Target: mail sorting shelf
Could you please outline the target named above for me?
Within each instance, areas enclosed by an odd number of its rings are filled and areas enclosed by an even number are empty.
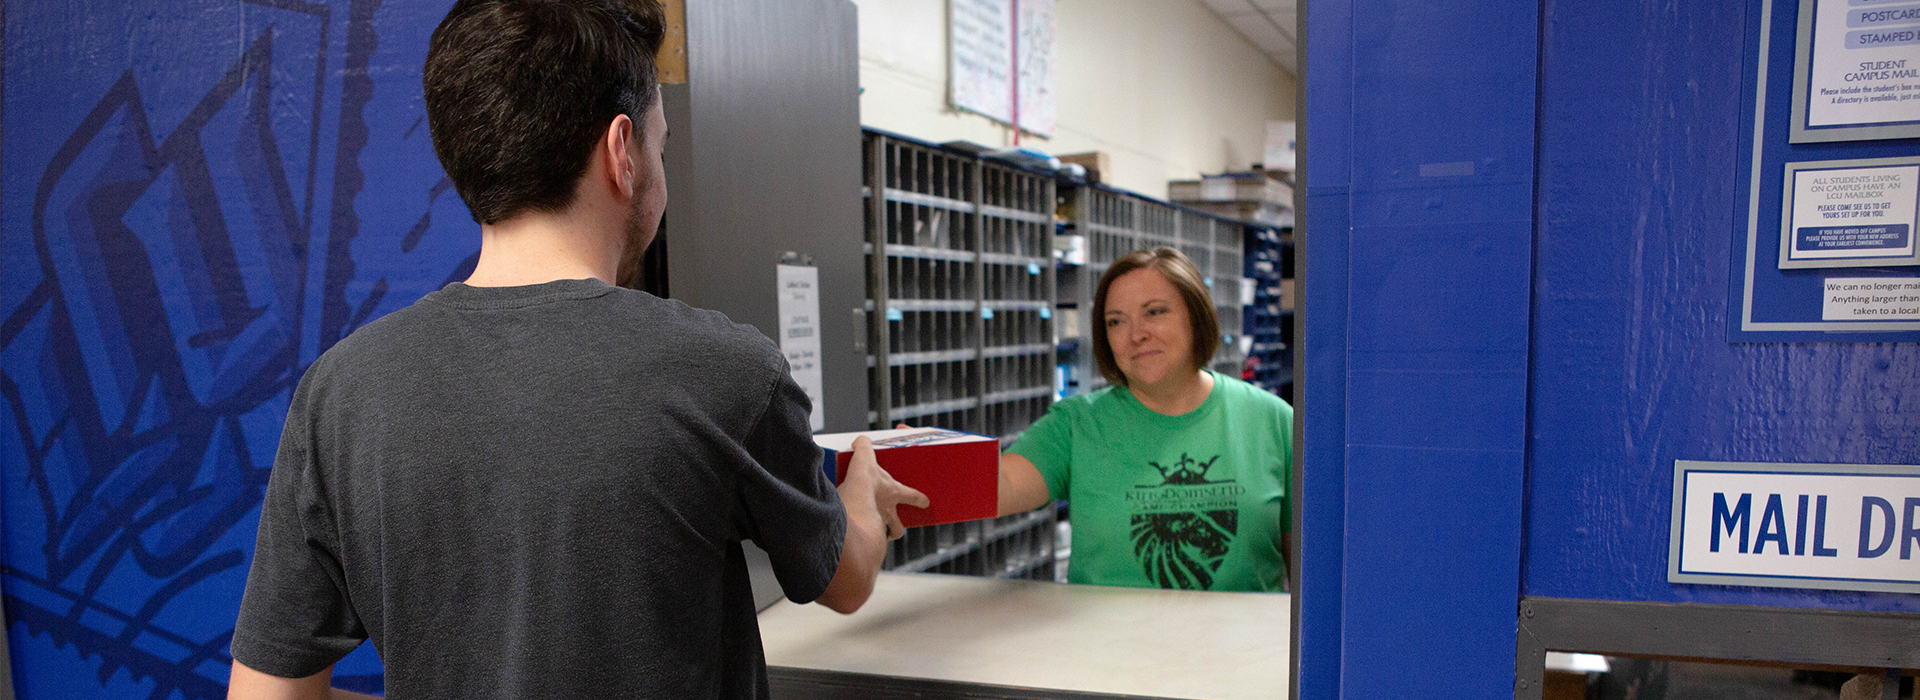
[[[1245,224],[1189,210],[1180,210],[1179,248],[1196,264],[1209,290],[1222,336],[1220,345],[1210,363],[1211,368],[1230,377],[1241,377],[1244,362],[1242,322],[1244,305],[1242,284]]]
[[[1068,342],[1062,342],[1061,360],[1074,385],[1067,393],[1086,393],[1106,386],[1089,344],[1097,321],[1092,315],[1092,302],[1100,278],[1113,261],[1135,250],[1161,246],[1176,248],[1192,260],[1206,282],[1223,335],[1221,347],[1207,365],[1229,376],[1241,377],[1244,358],[1240,344],[1243,310],[1241,293],[1244,223],[1214,216],[1111,187],[1079,183],[1060,198],[1071,233],[1085,237],[1086,265],[1065,272],[1061,298],[1076,307],[1077,328],[1062,329]]]
[[[999,436],[1005,446],[1045,413],[1053,400],[1053,320],[1055,280],[1050,255],[1053,245],[1054,184],[1050,174],[877,130],[863,133],[869,296],[870,423],[877,429],[904,422]],[[981,521],[915,528],[890,545],[886,569],[1052,580],[1055,511],[1047,509]]]
[[[1291,295],[1282,291],[1294,276],[1291,228],[1253,227],[1246,236],[1245,275],[1253,282],[1255,289],[1253,304],[1247,307],[1243,333],[1252,340],[1252,348],[1247,357],[1243,378],[1255,385],[1291,401],[1293,384],[1292,321]]]

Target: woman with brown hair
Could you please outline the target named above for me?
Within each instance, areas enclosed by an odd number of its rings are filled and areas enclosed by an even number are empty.
[[[1056,499],[1071,499],[1074,531],[1069,576],[1073,583],[1210,590],[1283,591],[1293,408],[1275,395],[1205,368],[1221,342],[1218,323],[1205,282],[1193,264],[1177,250],[1162,247],[1130,253],[1112,264],[1100,280],[1092,311],[1097,324],[1091,343],[1101,371],[1112,386],[1057,403],[1000,457],[999,510],[1002,515],[1038,508]]]

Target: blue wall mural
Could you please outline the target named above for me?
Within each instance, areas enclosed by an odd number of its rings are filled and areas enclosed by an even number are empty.
[[[353,329],[467,273],[478,251],[477,230],[437,164],[424,121],[419,79],[428,37],[451,1],[303,0],[7,2],[0,124],[0,398],[0,515],[6,543],[0,576],[17,690],[22,698],[224,698],[229,659],[227,647],[250,559],[260,502],[291,390],[317,356]],[[365,646],[338,667],[343,686],[378,689],[379,661]]]

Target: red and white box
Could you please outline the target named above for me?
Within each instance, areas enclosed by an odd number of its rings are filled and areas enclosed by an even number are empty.
[[[905,527],[914,527],[991,518],[997,514],[999,442],[996,438],[937,428],[912,428],[814,435],[815,441],[823,449],[823,469],[838,483],[845,479],[855,439],[866,435],[872,442],[879,466],[899,482],[924,493],[931,503],[926,509],[901,504],[897,511]]]

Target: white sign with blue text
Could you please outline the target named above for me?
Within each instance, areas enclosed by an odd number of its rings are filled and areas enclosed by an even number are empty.
[[[777,267],[779,330],[779,344],[786,357],[792,377],[811,401],[810,427],[815,433],[824,429],[823,377],[819,312],[818,269],[811,265],[794,265],[782,264]]]
[[[1892,465],[1774,464],[1676,461],[1668,581],[1678,583],[1901,592],[1920,592],[1920,466]]]
[[[1920,67],[1920,6],[1904,0],[1809,0],[1813,5],[1812,58],[1806,126],[1867,125],[1920,121]]]
[[[1788,259],[1913,257],[1915,251],[1914,230],[1920,197],[1920,166],[1866,168],[1802,169],[1791,171],[1793,179],[1789,216],[1790,222],[1784,248]]]

